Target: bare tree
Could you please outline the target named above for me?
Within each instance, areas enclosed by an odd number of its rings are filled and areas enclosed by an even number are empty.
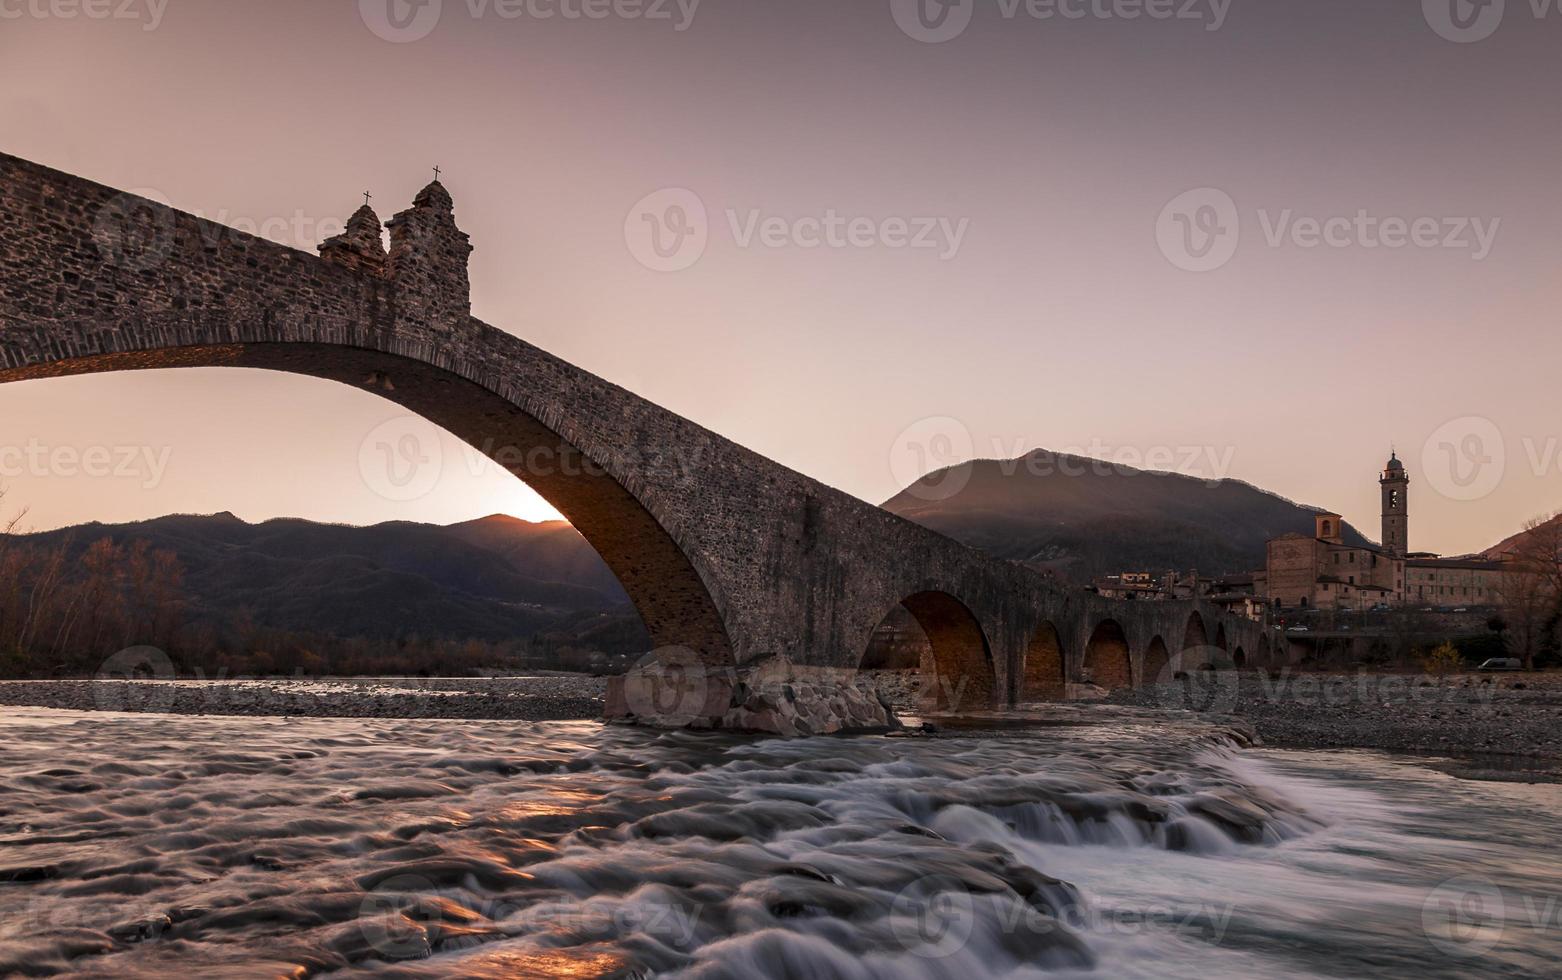
[[[1526,668],[1533,669],[1537,656],[1556,650],[1558,617],[1562,610],[1562,514],[1528,520],[1512,551],[1505,558],[1505,567],[1500,579],[1499,593],[1508,625],[1507,640],[1510,652],[1522,659]]]
[[[26,513],[25,509],[8,518],[0,517],[0,652],[20,656],[20,638],[22,618],[22,592],[26,566],[29,556],[25,547],[15,540],[15,535]],[[8,490],[0,486],[0,505]]]
[[[12,517],[0,519],[0,535],[8,537],[18,533],[18,529],[28,513],[29,508],[24,507],[15,513]],[[0,501],[2,503],[9,489],[0,485]]]

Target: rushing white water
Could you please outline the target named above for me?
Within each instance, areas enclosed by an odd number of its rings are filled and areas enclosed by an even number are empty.
[[[344,975],[803,978],[1555,976],[1562,957],[1561,793],[1558,787],[1467,782],[1371,753],[1239,752],[1194,729],[1149,726],[1009,727],[928,737],[758,739],[607,728],[596,724],[173,717],[13,709],[0,725],[0,974],[231,977]]]

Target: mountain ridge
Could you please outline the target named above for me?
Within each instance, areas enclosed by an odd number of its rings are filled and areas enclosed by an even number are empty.
[[[885,509],[995,555],[1053,570],[1066,579],[1083,582],[1100,575],[1119,571],[1195,567],[1208,574],[1242,574],[1263,567],[1266,541],[1289,531],[1312,535],[1315,515],[1326,511],[1240,480],[1207,478],[1139,468],[1041,448],[1013,458],[976,460],[929,473],[882,504]],[[1345,522],[1345,541],[1362,546],[1372,544],[1359,530]],[[953,493],[944,493],[945,480],[965,480]]]
[[[88,546],[106,537],[120,544],[144,539],[152,548],[172,552],[182,564],[185,617],[221,626],[248,615],[260,626],[296,632],[390,640],[411,636],[498,642],[525,638],[595,620],[631,620],[639,633],[638,617],[610,571],[575,529],[563,521],[531,523],[500,514],[447,526],[393,520],[365,526],[282,517],[251,523],[225,511],[209,515],[175,514],[121,524],[94,522],[9,537],[17,543],[63,548],[78,562]]]

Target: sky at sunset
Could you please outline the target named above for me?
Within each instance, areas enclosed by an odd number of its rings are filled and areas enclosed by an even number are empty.
[[[791,467],[869,501],[882,502],[929,465],[1051,448],[1247,482],[1339,512],[1376,539],[1379,470],[1393,445],[1411,470],[1411,547],[1454,554],[1493,545],[1530,517],[1562,508],[1562,11],[1518,0],[1480,40],[1449,26],[1435,0],[1176,1],[1171,18],[1124,15],[1144,5],[1106,0],[1031,7],[975,0],[927,18],[897,0],[602,2],[603,19],[576,17],[582,0],[451,0],[414,8],[398,0],[115,0],[104,19],[50,0],[0,0],[0,149],[310,250],[371,193],[381,219],[407,206],[438,164],[472,245],[473,314]],[[440,484],[416,501],[386,500],[362,477],[359,453],[372,432],[404,413],[364,392],[292,376],[208,369],[37,381],[0,386],[0,445],[32,450],[0,458],[7,508],[27,504],[31,528],[228,509],[251,521],[281,514],[356,523],[403,519],[449,522],[501,511],[535,519],[553,515],[538,497],[446,435]],[[88,476],[60,450],[106,449],[118,465]]]

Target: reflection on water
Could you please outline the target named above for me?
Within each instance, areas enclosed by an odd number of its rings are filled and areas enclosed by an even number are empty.
[[[1562,949],[1562,872],[1555,859],[1562,788],[1464,782],[1409,762],[1363,753],[1236,752],[1196,730],[1136,725],[959,730],[942,736],[772,740],[606,728],[592,723],[459,722],[94,715],[21,708],[0,724],[0,973],[124,976],[666,976],[708,978],[1216,977],[1553,975]]]

